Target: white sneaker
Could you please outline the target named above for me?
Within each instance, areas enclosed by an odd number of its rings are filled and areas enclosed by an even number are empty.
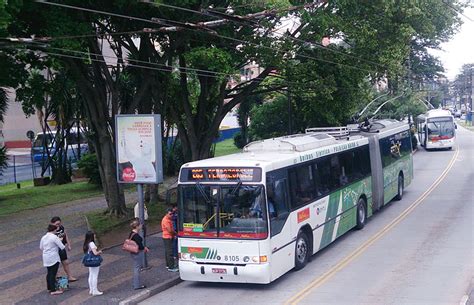
[[[103,295],[103,292],[99,291],[95,291],[97,292],[93,292],[92,295],[94,296],[98,296]]]

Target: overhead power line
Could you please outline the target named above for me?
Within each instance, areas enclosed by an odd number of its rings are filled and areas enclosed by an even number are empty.
[[[96,53],[90,53],[65,49],[63,49],[64,51],[75,52],[84,54],[83,56],[77,55],[72,55],[61,53],[53,52],[45,50],[24,48],[25,47],[5,46],[0,46],[0,49],[4,48],[27,51],[30,52],[40,52],[47,55],[80,60],[91,61],[109,64],[106,60],[91,57],[89,56],[100,57],[107,57],[102,54]],[[166,72],[170,73],[177,72],[181,73],[181,70],[196,70],[197,69],[182,67],[175,67],[163,65],[165,68],[160,68],[136,64],[127,63],[126,66],[154,71]],[[277,78],[283,82],[280,84],[274,84],[278,86],[284,85],[289,86],[301,86],[301,83],[291,82],[279,75],[270,74],[269,77]],[[320,89],[312,88],[307,88],[306,90],[298,91],[303,94],[308,93],[318,93]],[[331,88],[346,90],[355,90],[356,87],[344,87],[331,85]],[[193,72],[198,76],[203,76],[211,78],[216,78],[220,75],[214,75],[204,74],[194,71]],[[262,83],[258,87],[265,88],[272,88],[271,85]],[[253,78],[247,82],[258,80],[264,81],[266,78]],[[200,70],[200,71],[215,72],[215,71]],[[235,76],[235,74],[226,74],[229,76]],[[236,88],[230,88],[229,90],[231,91]],[[57,48],[55,49],[61,50],[61,48]],[[221,72],[217,72],[221,74],[225,74]],[[151,64],[146,62],[144,63]]]
[[[145,2],[155,6],[159,7],[161,6],[177,10],[179,10],[210,17],[215,18],[223,18],[235,23],[240,23],[247,26],[249,22],[245,23],[244,20],[247,22],[251,15],[244,16],[244,17],[215,11],[210,9],[206,9],[201,11],[195,10],[173,5],[151,2]],[[369,60],[341,51],[329,48],[328,48],[320,43],[315,42],[311,42],[287,35],[285,37],[290,39],[294,41],[301,42],[307,44],[315,45],[322,50],[339,54],[348,57],[372,64],[385,68],[385,66],[379,63]],[[271,33],[275,33],[277,31],[270,31]]]
[[[206,31],[198,30],[195,28],[190,28],[190,24],[184,23],[177,21],[162,19],[160,19],[161,21],[155,21],[131,16],[112,13],[91,9],[63,4],[44,1],[36,0],[38,3],[52,5],[72,9],[81,10],[94,13],[102,14],[133,20],[141,21],[156,24],[162,25],[162,21],[168,21],[182,26],[186,29],[190,30],[197,31],[218,37],[224,39],[230,40],[239,43],[246,44],[254,46],[258,48],[262,48],[267,49],[273,51],[277,51],[281,53],[285,53],[292,52],[291,50],[282,50],[271,47],[250,42],[239,39],[226,36]],[[295,56],[302,58],[338,65],[344,66],[349,68],[371,73],[377,73],[377,71],[371,70],[366,69],[351,65],[332,61],[319,58],[311,56],[304,55],[296,52],[293,52]],[[172,27],[156,29],[157,32],[162,32],[175,31],[172,29],[177,27],[174,26]]]

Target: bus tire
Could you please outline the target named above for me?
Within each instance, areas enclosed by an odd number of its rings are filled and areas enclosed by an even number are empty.
[[[398,183],[397,194],[394,199],[398,201],[402,199],[404,191],[404,182],[403,175],[401,174],[399,174],[398,179]]]
[[[300,231],[298,234],[296,241],[295,250],[295,270],[299,270],[303,268],[304,268],[308,261],[309,257],[309,249],[310,249],[309,245],[309,241],[307,236],[304,232]]]
[[[356,229],[359,230],[363,228],[364,228],[366,220],[366,204],[364,199],[362,198],[360,198],[357,205],[356,218]]]

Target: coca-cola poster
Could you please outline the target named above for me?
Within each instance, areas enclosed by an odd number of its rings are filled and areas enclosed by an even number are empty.
[[[119,183],[149,183],[151,184],[162,183],[163,177],[161,139],[161,127],[160,129],[161,120],[160,115],[116,115],[116,134],[117,170],[117,179]]]

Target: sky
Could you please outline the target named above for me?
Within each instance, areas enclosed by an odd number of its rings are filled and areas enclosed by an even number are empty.
[[[453,80],[460,72],[463,64],[474,63],[474,7],[472,8],[466,8],[462,14],[466,16],[461,16],[463,23],[456,34],[451,39],[451,40],[441,45],[443,51],[431,50],[431,53],[440,59],[445,69],[445,74],[449,80]],[[470,0],[474,3],[474,0]]]

